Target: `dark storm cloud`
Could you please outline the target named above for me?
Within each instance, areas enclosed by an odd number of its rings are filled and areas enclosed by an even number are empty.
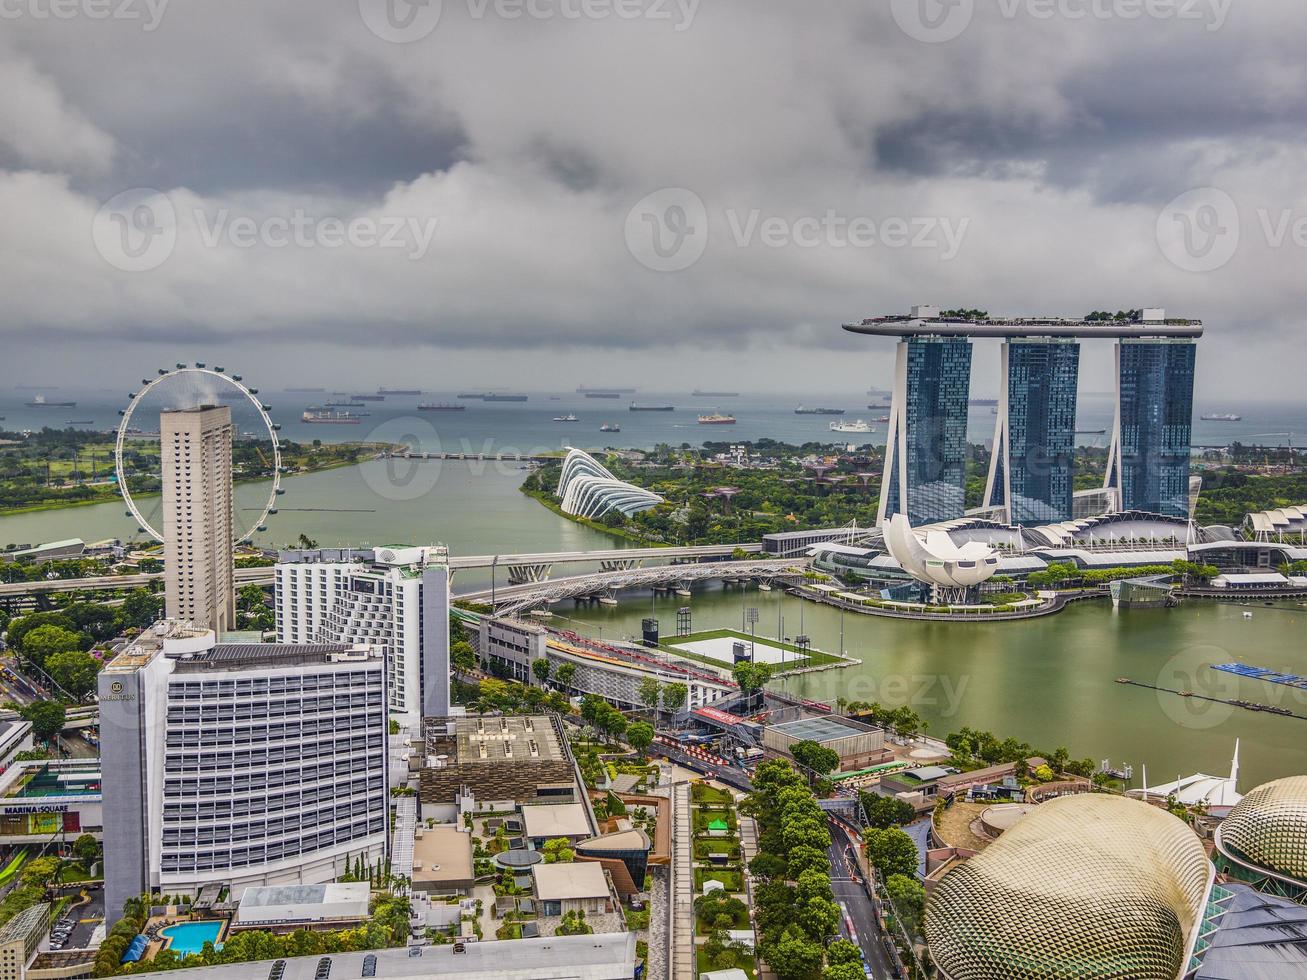
[[[946,44],[919,40],[893,18],[890,4],[703,1],[688,22],[505,19],[462,0],[446,0],[433,33],[412,44],[390,44],[367,30],[356,4],[238,2],[168,6],[156,30],[120,23],[12,18],[0,40],[0,197],[4,336],[33,354],[83,345],[130,364],[132,350],[182,348],[201,338],[216,344],[302,351],[316,365],[414,349],[502,359],[594,358],[690,351],[705,370],[750,350],[778,376],[826,369],[832,354],[872,349],[838,330],[839,322],[924,301],[1018,313],[1064,313],[1152,304],[1208,318],[1216,358],[1250,356],[1250,337],[1282,345],[1302,306],[1302,249],[1266,243],[1257,212],[1294,214],[1302,198],[1307,79],[1298,48],[1307,12],[1296,0],[1271,0],[1230,10],[1217,29],[1156,19],[1045,17],[1023,1],[977,2],[973,23]],[[1158,226],[1172,197],[1208,185],[1228,194],[1242,219],[1242,241],[1226,264],[1198,273],[1160,247]],[[176,219],[175,237],[157,263],[104,254],[127,224],[95,224],[105,202],[127,188],[156,188]],[[402,248],[332,244],[338,226],[384,231],[398,221]],[[952,230],[956,249],[895,238],[894,226],[926,227]],[[653,194],[658,216],[675,218],[650,254],[650,226],[637,204]],[[671,269],[660,254],[688,238],[702,253]],[[280,228],[304,217],[309,229],[288,245]],[[858,222],[876,235],[851,243],[848,228]]]

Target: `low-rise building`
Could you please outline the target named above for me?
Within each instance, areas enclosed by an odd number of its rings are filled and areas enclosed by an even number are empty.
[[[103,819],[101,766],[98,760],[41,760],[15,763],[0,776],[0,845],[21,845],[47,841],[53,837],[71,842],[83,834],[90,834],[101,840],[103,835]]]
[[[303,929],[316,930],[336,930],[357,926],[368,918],[371,893],[370,885],[365,882],[325,883],[313,885],[257,886],[246,888],[241,896],[237,912],[231,923],[232,931],[256,929],[282,933]]]
[[[431,895],[441,896],[470,893],[475,883],[474,864],[471,835],[456,825],[445,824],[429,828],[419,827],[415,830],[412,881],[412,889]]]
[[[14,758],[18,753],[33,749],[32,728],[30,722],[16,716],[0,718],[0,773],[4,772],[13,764]]]
[[[458,716],[423,719],[423,763],[419,776],[419,794],[423,815],[446,823],[461,820],[464,813],[510,809],[532,802],[573,802],[581,798],[579,776],[557,717],[546,715],[527,716]]]
[[[0,929],[0,980],[25,980],[27,966],[34,959],[39,945],[49,929],[52,909],[48,903],[40,903],[19,913]]]
[[[521,809],[524,834],[537,849],[549,840],[563,838],[573,843],[589,837],[594,833],[586,805],[579,803],[525,805]]]
[[[762,731],[763,750],[770,756],[793,760],[791,753],[792,745],[802,741],[815,741],[823,747],[833,750],[840,756],[840,771],[855,771],[891,761],[894,754],[886,747],[884,731],[849,718],[834,716],[816,716],[769,726]]]
[[[592,862],[539,864],[532,867],[533,892],[542,916],[563,916],[570,912],[580,912],[588,916],[614,912],[618,907],[617,898],[611,881],[606,871],[600,864]]]

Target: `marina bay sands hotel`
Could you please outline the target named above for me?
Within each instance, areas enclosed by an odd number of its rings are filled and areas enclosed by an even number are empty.
[[[874,317],[843,326],[852,333],[899,337],[878,517],[881,526],[895,513],[905,512],[914,527],[963,517],[972,338],[1000,338],[1002,380],[983,509],[1007,523],[1025,525],[1053,523],[1110,511],[1138,511],[1183,517],[1189,514],[1189,470],[1196,341],[1204,331],[1200,320],[1168,319],[1162,309],[1143,309],[1130,319],[1034,318],[999,319],[955,317],[930,306],[916,306],[909,314]],[[1082,338],[1115,340],[1115,411],[1103,489],[1075,494],[1073,464],[1080,344]]]

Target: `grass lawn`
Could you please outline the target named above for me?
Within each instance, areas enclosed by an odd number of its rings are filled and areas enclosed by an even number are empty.
[[[660,643],[661,647],[679,656],[712,666],[730,668],[731,664],[682,649],[678,644],[692,643],[697,641],[727,638],[750,642],[750,634],[731,629],[716,629],[663,639]],[[770,637],[758,636],[758,641],[796,655],[796,659],[774,665],[778,670],[846,662],[836,656],[810,648],[805,654],[799,647]]]
[[[729,838],[697,838],[694,843],[694,857],[699,860],[707,860],[710,855],[726,855],[734,861],[739,861],[741,852],[739,840]]]
[[[731,806],[734,802],[734,798],[730,791],[711,786],[705,783],[695,783],[691,789],[691,799],[696,804],[726,806]]]
[[[720,881],[729,893],[740,893],[744,891],[743,875],[740,871],[727,869],[721,870],[715,870],[703,868],[695,868],[695,889],[697,894],[702,894],[704,885],[707,881]]]
[[[735,960],[730,967],[741,969],[752,980],[756,980],[757,974],[757,963],[752,957],[736,953]],[[723,969],[711,962],[701,947],[696,950],[696,973],[701,974]]]

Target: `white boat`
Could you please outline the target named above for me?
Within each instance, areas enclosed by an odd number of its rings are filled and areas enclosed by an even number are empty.
[[[553,422],[578,422],[579,420],[578,416],[569,413],[568,415],[554,417]]]
[[[860,419],[852,421],[834,421],[829,424],[829,429],[834,432],[847,433],[870,433],[875,431],[873,427],[867,421]]]

